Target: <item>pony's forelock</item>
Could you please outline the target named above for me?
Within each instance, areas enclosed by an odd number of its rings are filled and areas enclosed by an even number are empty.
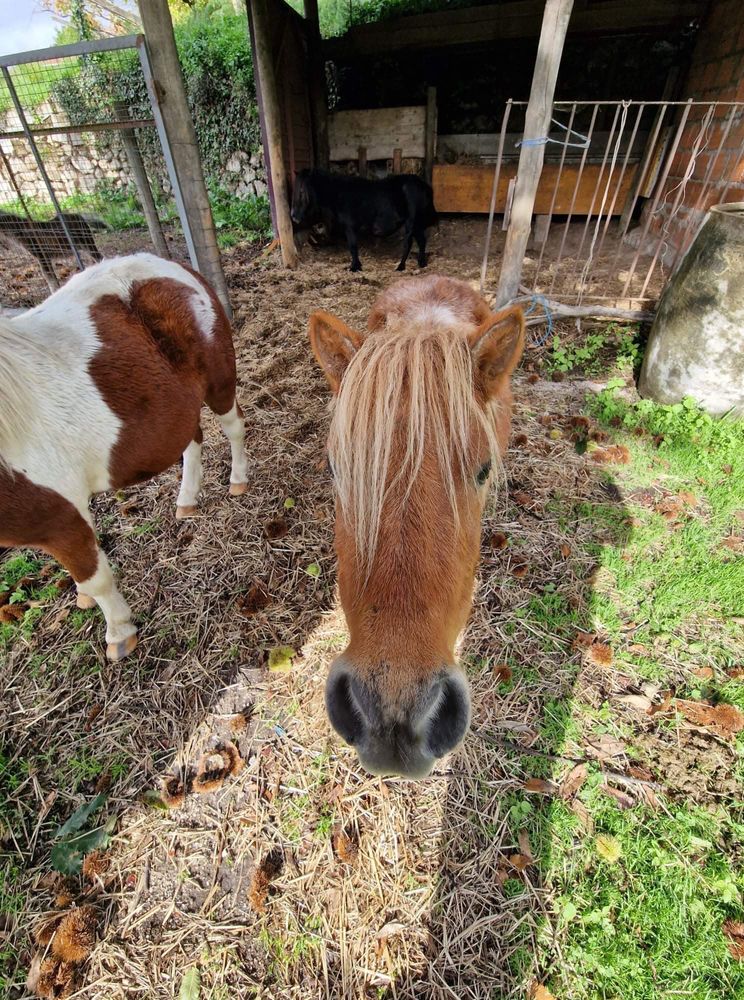
[[[427,445],[435,453],[456,526],[458,522],[457,480],[473,473],[471,447],[472,431],[479,427],[486,440],[493,463],[500,461],[496,437],[496,402],[480,405],[475,395],[471,352],[466,331],[453,332],[451,327],[426,326],[369,336],[352,360],[344,376],[334,406],[328,445],[337,494],[344,515],[353,525],[358,560],[369,569],[375,553],[383,509],[391,490],[404,480],[410,492],[420,471]],[[399,467],[393,473],[390,464],[394,438],[399,432],[406,443]]]

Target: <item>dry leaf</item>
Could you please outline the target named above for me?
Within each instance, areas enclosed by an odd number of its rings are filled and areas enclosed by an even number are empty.
[[[568,544],[564,543],[560,547],[560,551],[563,558],[568,558],[571,554],[571,548]]]
[[[550,780],[535,778],[529,778],[524,783],[523,787],[525,791],[537,794],[554,795],[559,791],[559,786]]]
[[[570,770],[561,783],[560,794],[561,798],[567,801],[573,798],[578,792],[585,782],[588,772],[587,765],[582,763],[575,766]]]
[[[587,834],[591,835],[594,830],[594,821],[588,808],[579,799],[575,798],[570,802],[569,807],[578,819],[583,829]]]
[[[528,1000],[556,1000],[555,996],[544,986],[538,983],[533,983],[528,994]]]
[[[527,508],[533,508],[536,504],[535,500],[528,492],[521,490],[516,490],[510,495],[513,502],[519,506]]]
[[[614,700],[619,702],[639,711],[647,713],[652,706],[652,700],[645,695],[633,694],[623,694],[614,696]]]
[[[740,960],[744,960],[744,922],[735,921],[730,919],[725,921],[722,927],[723,933],[728,939],[726,943],[729,951],[733,958]]]
[[[332,837],[332,846],[335,853],[339,860],[347,864],[353,865],[357,862],[359,854],[359,847],[357,838],[353,833],[343,830],[337,830]]]
[[[593,644],[597,638],[596,633],[577,630],[573,643],[574,648],[579,649],[587,648]]]
[[[520,853],[516,853],[509,856],[508,860],[510,865],[518,871],[524,871],[527,867],[533,863],[533,858],[529,856]]]
[[[621,809],[631,809],[635,804],[635,800],[631,795],[612,786],[605,782],[601,787],[601,790],[610,797],[614,798]]]
[[[518,834],[518,842],[521,854],[533,860],[535,859],[530,844],[528,831],[525,829],[521,829]]]
[[[588,741],[587,748],[587,752],[600,760],[606,761],[624,754],[626,749],[625,744],[617,738],[605,733],[598,737]]]
[[[694,675],[702,679],[712,679],[715,674],[713,668],[707,666],[698,668],[693,671]]]

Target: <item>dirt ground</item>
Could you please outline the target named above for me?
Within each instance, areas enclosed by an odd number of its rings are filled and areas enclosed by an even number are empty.
[[[621,682],[612,666],[588,665],[566,639],[525,620],[531,601],[559,586],[575,608],[577,628],[590,627],[588,607],[598,549],[623,538],[576,512],[583,502],[623,505],[623,497],[564,436],[549,436],[541,417],[566,429],[590,386],[529,377],[539,352],[531,347],[516,380],[514,428],[505,477],[488,508],[474,610],[460,647],[473,687],[473,727],[463,746],[423,783],[374,779],[360,771],[354,754],[330,730],[323,707],[323,683],[329,661],[345,644],[345,626],[336,601],[331,484],[323,462],[329,393],[306,344],[307,315],[322,307],[361,327],[374,298],[394,277],[395,246],[362,251],[363,273],[349,274],[345,249],[306,250],[297,272],[283,271],[276,252],[254,258],[240,249],[225,254],[251,466],[247,495],[228,498],[229,450],[210,416],[205,419],[205,484],[199,515],[191,521],[174,520],[178,470],[94,504],[101,535],[141,629],[136,653],[118,665],[106,662],[100,613],[75,611],[68,591],[45,608],[32,634],[15,643],[2,670],[10,751],[41,761],[17,795],[26,805],[26,903],[15,930],[22,962],[29,962],[29,930],[62,890],[101,908],[101,938],[87,965],[80,998],[175,998],[190,967],[199,964],[203,998],[518,998],[547,971],[550,899],[539,865],[513,865],[520,892],[504,892],[504,872],[524,851],[508,824],[509,793],[522,788],[538,758],[548,779],[567,767],[560,755],[566,722],[553,708],[577,696],[596,703]],[[91,880],[53,881],[48,869],[48,813],[60,819],[105,783],[111,783],[106,814],[118,817],[108,868]],[[227,739],[235,741],[246,766],[213,792],[187,794],[182,806],[164,812],[142,801],[168,775],[189,776],[204,751]],[[430,270],[477,281],[480,263],[476,231],[447,222],[432,242]],[[705,779],[679,751],[668,794],[711,795],[728,763],[708,744],[695,752],[715,756]],[[296,652],[289,673],[268,670],[268,651],[286,645]],[[519,679],[505,691],[495,664],[510,663]],[[621,776],[633,762],[621,747],[611,766]],[[494,288],[498,258],[493,255],[488,284]],[[665,758],[650,748],[653,769]]]

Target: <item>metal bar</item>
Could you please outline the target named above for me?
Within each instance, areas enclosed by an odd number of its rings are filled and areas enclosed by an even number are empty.
[[[652,163],[656,150],[658,140],[667,110],[667,105],[663,105],[656,117],[651,138],[647,144],[643,160],[639,167],[625,222],[620,235],[621,240],[626,236],[636,204]]]
[[[634,126],[630,137],[621,169],[615,188],[613,197],[610,205],[599,245],[596,252],[597,259],[600,257],[612,217],[613,213],[626,171],[632,149],[639,127],[642,116],[645,109],[644,103],[640,103],[638,112]]]
[[[154,119],[130,119],[125,121],[104,122],[63,126],[54,126],[39,128],[29,127],[30,132],[36,136],[64,135],[79,134],[90,132],[113,131],[129,131],[137,128],[152,127],[155,123]],[[25,138],[25,133],[22,129],[11,132],[0,132],[0,140],[6,139]]]
[[[549,292],[552,295],[553,290],[558,273],[559,266],[563,256],[563,252],[573,214],[576,201],[593,134],[599,108],[598,103],[594,108],[587,136],[587,144],[583,151],[575,184],[568,215],[566,221],[553,276]]]
[[[639,242],[638,246],[621,293],[621,297],[627,297],[627,293],[638,263],[642,248],[650,227],[651,221],[655,213],[671,167],[671,163],[676,153],[693,102],[689,101],[685,107],[675,134],[671,147],[667,153],[666,160],[661,177],[657,180],[656,189],[652,204],[647,216]],[[648,285],[646,281],[644,288]]]
[[[10,162],[0,146],[0,156],[6,169],[12,185],[25,212],[29,220],[32,220],[32,216],[28,208],[13,171]]]
[[[599,192],[614,136],[620,114],[621,104],[615,106],[615,112],[611,129],[609,132],[604,154],[590,204],[589,210],[584,227],[574,263],[574,266],[569,277],[571,281],[576,274],[579,262],[588,231],[591,223],[598,192]]]
[[[109,38],[85,41],[59,46],[0,56],[0,68],[36,62],[42,62],[101,52],[119,50],[137,47],[144,36],[140,34],[117,36]]]
[[[485,281],[490,248],[497,196],[507,125],[513,103],[510,98],[506,104],[499,139],[496,164],[493,183],[488,222],[480,280],[480,289],[482,295],[485,291]]]
[[[180,184],[170,148],[154,83],[153,75],[144,35],[137,35],[137,49],[154,117],[155,124],[162,150],[177,209],[181,223],[191,263],[195,270],[199,271],[199,266],[193,236],[186,211]]]
[[[700,207],[703,203],[707,194],[714,167],[722,151],[732,126],[736,113],[736,108],[732,108],[722,132],[721,138],[715,154],[711,157],[703,182],[703,188],[699,197],[696,203],[693,211],[698,211]],[[729,177],[733,175],[729,174]]]
[[[7,66],[0,66],[12,100],[43,181],[54,207],[61,225],[71,249],[81,271],[85,269],[79,252],[68,227],[40,154],[34,140],[33,136],[28,127],[28,123]]]
[[[549,235],[550,227],[554,209],[556,202],[563,170],[566,153],[572,130],[576,109],[576,101],[571,105],[571,111],[559,162],[559,166],[554,189],[548,214],[548,220],[545,237],[541,247],[535,272],[535,276],[533,286],[533,293],[536,289],[541,267]]]
[[[688,161],[687,167],[682,181],[679,186],[678,197],[675,202],[671,215],[675,213],[684,194],[687,182],[691,179],[694,173],[696,159],[700,152],[701,145],[704,149],[707,144],[707,132],[710,127],[716,108],[715,102],[710,105],[708,113],[704,116],[699,133]],[[674,273],[688,234],[694,224],[695,212],[702,196],[702,190],[694,209],[690,209],[686,226],[680,236],[670,268],[670,274]],[[709,167],[707,173],[711,172]]]

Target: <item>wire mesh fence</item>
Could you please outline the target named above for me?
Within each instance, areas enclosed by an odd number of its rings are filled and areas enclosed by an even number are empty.
[[[38,303],[68,275],[103,257],[148,249],[187,261],[188,249],[181,224],[164,135],[148,90],[147,57],[142,36],[125,36],[0,58],[0,306],[24,308]]]
[[[624,309],[640,309],[657,300],[691,243],[711,204],[744,197],[744,103],[738,102],[687,102],[590,101],[554,103],[551,135],[537,139],[547,146],[529,254],[524,261],[521,291],[526,295],[549,297],[570,305],[607,304]],[[525,102],[507,102],[494,161],[494,182],[482,274],[484,282],[505,164],[519,154],[510,138],[523,124]],[[511,182],[504,207],[504,229],[508,227],[509,205],[515,181]]]

